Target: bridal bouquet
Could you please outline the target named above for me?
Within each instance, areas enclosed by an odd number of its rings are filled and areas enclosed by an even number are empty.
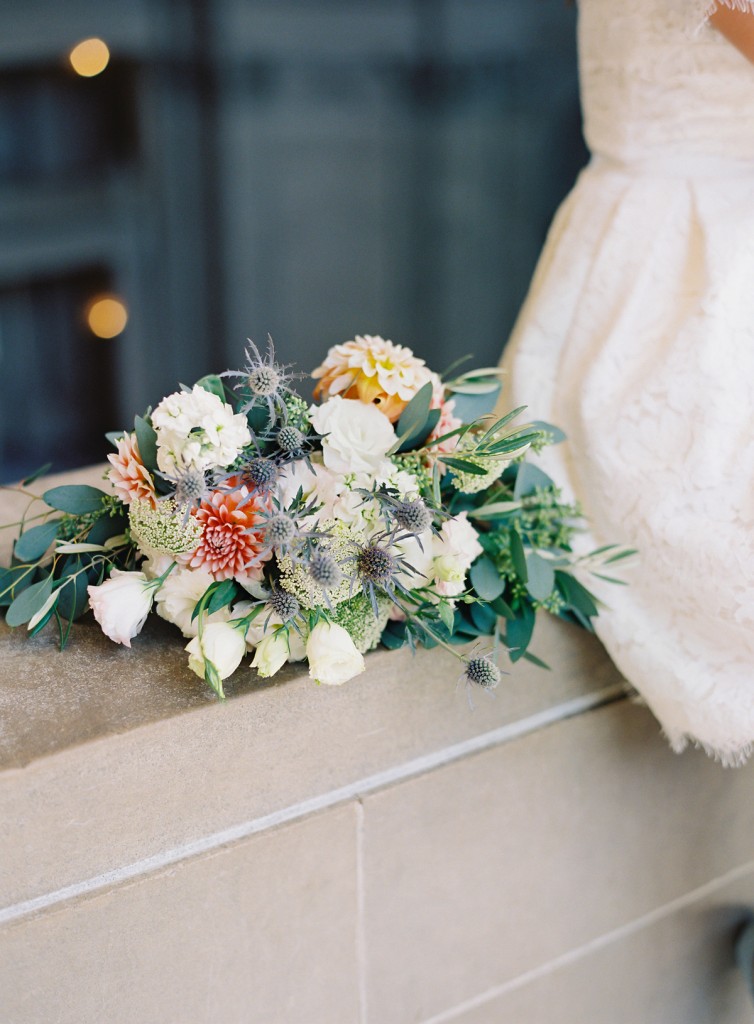
[[[310,675],[320,683],[341,684],[365,669],[363,654],[381,642],[388,647],[443,644],[459,656],[466,681],[490,690],[500,681],[495,651],[503,644],[513,661],[523,656],[542,664],[528,649],[537,611],[544,610],[589,627],[598,605],[577,576],[624,557],[627,552],[609,547],[577,560],[569,546],[580,516],[543,472],[525,459],[528,452],[560,439],[557,429],[543,424],[512,425],[522,408],[497,419],[489,414],[499,392],[498,370],[477,370],[444,380],[408,349],[376,336],[361,336],[332,348],[314,373],[316,405],[298,396],[290,368],[276,362],[271,341],[264,353],[250,342],[243,368],[207,377],[168,396],[134,421],[134,430],[108,436],[114,447],[104,489],[83,485],[54,486],[38,497],[27,489],[47,467],[20,485],[30,498],[9,568],[0,571],[0,597],[9,626],[26,626],[32,636],[54,622],[64,648],[73,622],[90,609],[106,636],[129,647],[152,610],[178,628],[187,640],[188,666],[223,698],[223,684],[251,650],[251,664],[263,678],[273,676],[285,662],[308,659]],[[456,647],[477,642],[470,654]]]

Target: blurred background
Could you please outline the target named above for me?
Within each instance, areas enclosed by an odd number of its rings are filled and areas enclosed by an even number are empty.
[[[0,481],[15,479],[50,460],[56,470],[100,460],[109,449],[101,434],[122,427],[181,383],[241,362],[245,339],[272,336],[282,360],[313,369],[330,345],[363,333],[379,334],[411,347],[440,372],[459,355],[472,352],[475,364],[496,362],[513,323],[554,210],[585,160],[577,96],[574,8],[561,0],[127,0],[5,0],[0,7]]]

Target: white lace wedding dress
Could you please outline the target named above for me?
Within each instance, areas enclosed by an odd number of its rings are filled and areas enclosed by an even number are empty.
[[[557,214],[504,361],[510,373],[504,404],[527,404],[532,417],[551,421],[566,430],[569,443],[551,449],[544,468],[583,503],[594,544],[621,542],[638,548],[641,557],[627,587],[603,586],[599,592],[607,606],[597,619],[597,632],[620,670],[645,698],[677,751],[691,738],[728,765],[744,760],[754,743],[754,67],[705,21],[710,0],[579,0],[579,48],[585,135],[594,158]],[[730,5],[749,10],[754,0],[725,0]]]

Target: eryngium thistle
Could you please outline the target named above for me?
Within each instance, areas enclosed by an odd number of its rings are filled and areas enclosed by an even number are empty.
[[[270,517],[267,521],[264,531],[265,542],[272,547],[280,548],[284,547],[292,541],[297,531],[296,523],[288,516],[283,513],[279,513]]]
[[[244,469],[244,478],[254,489],[261,490],[268,490],[275,482],[277,475],[277,468],[274,462],[261,456],[251,460]]]
[[[300,605],[297,599],[291,594],[285,590],[274,587],[267,602],[272,611],[276,613],[283,622],[287,622],[294,618],[298,613],[300,609]]]
[[[304,434],[294,426],[288,425],[281,428],[277,433],[275,439],[278,448],[287,455],[295,455],[302,452],[304,443]]]
[[[281,373],[277,365],[271,362],[263,363],[251,364],[245,383],[247,388],[253,395],[266,398],[277,394],[283,382]]]
[[[316,583],[325,590],[331,590],[338,586],[343,578],[343,572],[334,558],[327,551],[319,550],[314,552],[307,566],[309,574]]]
[[[174,481],[175,485],[174,500],[178,508],[193,507],[198,506],[208,490],[205,474],[202,470],[194,469],[185,469]]]
[[[467,661],[464,675],[468,681],[488,690],[494,689],[499,684],[501,677],[500,668],[487,656],[474,656]]]
[[[372,584],[376,586],[384,587],[390,584],[398,568],[396,560],[390,551],[377,544],[370,544],[362,547],[356,558],[356,566],[358,574],[365,583]]]
[[[413,534],[421,534],[431,527],[432,515],[421,497],[416,499],[399,501],[392,509],[393,518],[399,528]]]

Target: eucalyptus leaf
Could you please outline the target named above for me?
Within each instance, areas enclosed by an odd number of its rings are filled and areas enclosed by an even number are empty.
[[[26,624],[45,603],[52,592],[53,581],[52,576],[48,575],[43,580],[32,584],[18,595],[11,604],[6,614],[6,622],[11,628]]]
[[[571,574],[557,569],[555,575],[558,588],[567,603],[575,610],[588,619],[598,614],[598,608],[593,595]]]
[[[220,376],[213,374],[203,376],[194,386],[199,386],[220,398],[224,402],[226,402],[226,397],[224,384]]]
[[[27,487],[33,483],[42,476],[49,472],[52,467],[52,463],[47,463],[33,472],[22,481],[22,486]]]
[[[78,485],[66,485],[55,487],[43,493],[42,498],[46,504],[55,509],[74,515],[83,515],[101,510],[103,500],[109,496],[98,488],[83,484]]]
[[[553,482],[549,476],[536,466],[528,462],[524,462],[519,465],[514,490],[514,498],[518,500],[531,494],[538,488],[547,488],[552,486]]]
[[[77,542],[73,543],[63,543],[58,545],[55,550],[57,554],[68,554],[89,553],[106,551],[108,549],[103,545],[93,544],[86,542]]]
[[[405,639],[405,635],[399,636],[391,630],[386,628],[381,635],[381,643],[390,650],[397,650],[403,647],[406,641]]]
[[[545,421],[538,420],[531,422],[530,426],[535,428],[540,431],[543,431],[552,436],[552,444],[559,444],[566,440],[567,435],[558,427]]]
[[[490,606],[482,603],[477,602],[469,606],[470,613],[474,624],[480,632],[481,635],[489,636],[494,634],[497,623],[497,616]]]
[[[37,570],[35,566],[29,567],[22,565],[0,570],[0,607],[6,607],[12,604],[14,598],[31,585]]]
[[[141,461],[150,473],[154,474],[157,469],[157,435],[151,423],[141,416],[136,416],[134,422],[134,428]]]
[[[401,443],[397,451],[407,451],[417,446],[430,433],[432,428],[426,430],[429,417],[433,391],[433,385],[429,380],[412,398],[403,411],[398,421],[396,432]],[[439,419],[439,414],[435,422]]]
[[[454,610],[447,601],[440,601],[438,608],[438,613],[442,622],[450,634],[453,633],[455,616]]]
[[[534,599],[541,602],[547,599],[552,593],[555,586],[555,571],[550,563],[532,550],[526,557],[527,573],[528,577],[527,590]]]
[[[527,583],[528,577],[525,549],[520,535],[517,530],[511,529],[509,536],[509,544],[511,556],[514,568],[517,574],[523,583]]]
[[[105,433],[105,437],[112,446],[117,448],[118,441],[124,437],[125,432],[121,430],[122,431],[109,431]]]
[[[128,525],[128,518],[124,515],[119,514],[112,516],[108,515],[100,517],[94,524],[89,531],[87,535],[87,542],[94,544],[99,544],[109,547],[108,542],[114,537],[122,536]]]
[[[70,621],[78,619],[88,609],[88,594],[87,589],[89,585],[98,582],[99,573],[97,569],[91,566],[90,559],[80,555],[71,557],[67,560],[58,585],[59,598],[57,604],[58,613],[64,618]]]
[[[14,550],[15,557],[22,563],[31,563],[40,559],[56,538],[61,523],[61,519],[53,519],[23,532],[15,543]]]
[[[509,654],[511,661],[515,662],[524,656],[532,636],[535,622],[535,613],[529,604],[522,606],[517,617],[513,620],[506,623],[506,643],[509,649]]]
[[[487,415],[495,409],[502,386],[497,382],[492,389],[478,393],[460,393],[456,391],[451,392],[454,402],[454,414],[465,423],[470,423]]]
[[[501,595],[505,588],[505,582],[501,577],[493,561],[487,555],[482,555],[471,565],[470,576],[471,583],[477,595],[485,601],[493,601]]]

